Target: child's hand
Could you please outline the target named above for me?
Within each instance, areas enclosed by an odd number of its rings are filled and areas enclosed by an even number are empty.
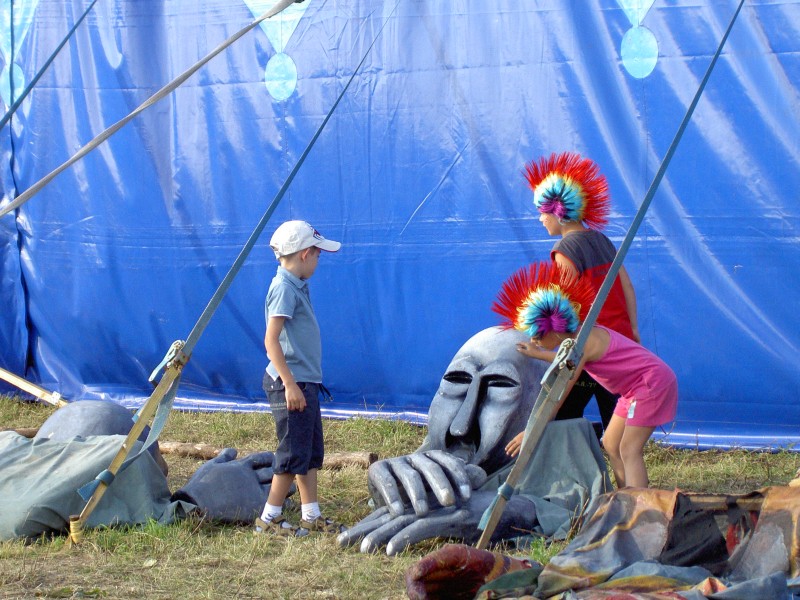
[[[285,394],[288,411],[303,411],[306,406],[306,402],[305,397],[302,391],[296,383],[293,383],[285,387]]]
[[[546,360],[548,351],[541,346],[538,342],[530,341],[526,342],[518,342],[516,347],[519,352],[527,356],[534,358]]]
[[[524,430],[517,435],[509,442],[505,448],[506,454],[512,457],[515,457],[519,454],[521,447],[524,434]]]

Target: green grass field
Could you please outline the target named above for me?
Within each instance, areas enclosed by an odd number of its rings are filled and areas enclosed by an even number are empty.
[[[0,543],[0,598],[144,598],[153,599],[212,598],[405,599],[403,572],[423,555],[440,546],[441,541],[432,541],[394,557],[361,554],[355,549],[339,549],[333,538],[278,539],[253,535],[249,527],[222,526],[192,519],[168,526],[152,524],[142,527],[85,531],[84,543],[71,547],[63,536],[28,544],[18,541]],[[743,493],[771,485],[783,485],[792,479],[800,466],[800,453],[786,452],[706,451],[680,450],[650,443],[645,451],[652,487],[711,493]],[[160,439],[238,448],[241,456],[254,451],[274,449],[276,442],[271,415],[260,413],[172,413]],[[324,422],[327,452],[371,451],[383,458],[405,454],[417,448],[426,434],[423,428],[396,421],[353,419]],[[366,470],[359,467],[320,471],[320,499],[324,511],[337,520],[350,525],[369,514]],[[55,410],[49,406],[0,397],[0,428],[36,428]],[[178,489],[204,461],[168,455],[170,490]],[[563,547],[563,543],[535,545],[529,556],[544,563]]]

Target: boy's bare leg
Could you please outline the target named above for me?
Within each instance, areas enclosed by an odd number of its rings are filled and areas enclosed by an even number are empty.
[[[306,504],[314,503],[318,501],[317,490],[317,469],[309,469],[306,475],[297,475],[297,485],[300,493],[301,503]]]
[[[273,506],[282,506],[286,498],[292,483],[294,481],[295,475],[290,473],[283,473],[279,474],[274,474],[272,480],[268,497],[267,503]]]

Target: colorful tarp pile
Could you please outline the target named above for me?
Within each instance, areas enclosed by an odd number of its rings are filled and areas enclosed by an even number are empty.
[[[789,598],[792,591],[800,594],[800,487],[769,487],[745,496],[717,496],[658,490],[623,490],[599,497],[589,509],[584,526],[567,548],[551,560],[540,573],[531,570],[525,582],[525,572],[498,578],[479,594],[479,598],[613,598],[640,599],[681,598],[695,600],[703,598],[758,600]]]

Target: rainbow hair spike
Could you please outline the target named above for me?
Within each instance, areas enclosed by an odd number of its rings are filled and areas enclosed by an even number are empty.
[[[504,283],[491,309],[504,318],[503,327],[517,329],[532,338],[540,338],[552,331],[563,333],[576,333],[594,298],[594,290],[589,281],[584,277],[575,278],[561,272],[556,264],[548,262],[541,262],[532,264],[517,271]]]
[[[607,180],[600,172],[598,165],[590,159],[583,158],[577,153],[565,152],[558,154],[554,153],[549,156],[527,164],[524,171],[525,176],[534,194],[534,204],[540,212],[554,214],[561,222],[583,222],[592,229],[600,230],[606,225],[609,211],[609,200]]]

